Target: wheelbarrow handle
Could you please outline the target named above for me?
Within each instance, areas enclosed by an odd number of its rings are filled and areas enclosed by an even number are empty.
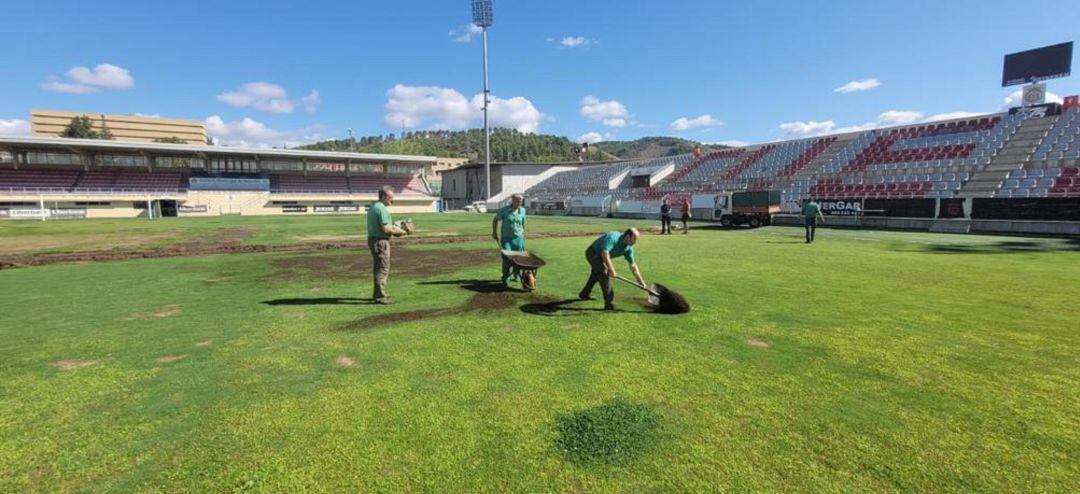
[[[660,296],[659,294],[642,285],[641,285],[636,282],[621,276],[616,275],[615,278],[620,280],[645,291],[651,295],[655,296],[659,298]]]

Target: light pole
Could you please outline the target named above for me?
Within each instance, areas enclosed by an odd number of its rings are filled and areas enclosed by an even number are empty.
[[[485,201],[491,198],[490,159],[490,137],[488,109],[489,100],[488,73],[487,30],[493,23],[493,15],[492,0],[472,0],[473,24],[482,29],[483,45],[483,102],[485,149],[485,174],[486,180]]]

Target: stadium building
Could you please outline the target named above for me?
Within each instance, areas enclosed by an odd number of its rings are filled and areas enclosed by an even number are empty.
[[[163,139],[173,139],[182,141],[187,144],[208,145],[208,136],[203,122],[193,120],[173,119],[132,115],[114,115],[38,109],[34,109],[30,112],[33,135],[43,137],[60,137],[75,117],[88,117],[94,132],[101,132],[107,129],[114,139],[123,141],[152,142]]]
[[[940,231],[1080,234],[1080,104],[1071,96],[1064,105],[1046,104],[1014,108],[1005,113],[732,148],[699,155],[692,154],[558,170],[526,189],[527,205],[536,213],[657,218],[661,199],[692,200],[696,218],[710,219],[727,194],[745,191],[780,191],[782,213],[775,222],[797,222],[801,202],[812,197],[822,203],[831,225]],[[493,202],[505,205],[506,197],[493,196]]]
[[[435,212],[438,203],[423,175],[424,169],[438,163],[434,157],[211,146],[200,144],[171,144],[150,142],[39,137],[0,137],[0,219],[161,217],[171,216],[361,214],[376,200],[379,187],[389,185],[397,192],[394,212]]]

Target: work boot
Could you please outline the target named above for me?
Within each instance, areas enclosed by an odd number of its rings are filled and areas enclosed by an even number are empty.
[[[389,297],[381,297],[383,298],[379,298],[375,299],[375,303],[381,305],[391,305],[395,302]]]
[[[612,303],[605,304],[604,311],[615,311],[616,309],[615,305]]]
[[[593,298],[590,294],[583,291],[578,294],[579,299],[584,300],[593,300]]]

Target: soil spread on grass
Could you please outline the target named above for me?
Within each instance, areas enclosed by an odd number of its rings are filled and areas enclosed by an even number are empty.
[[[299,278],[311,278],[331,280],[370,278],[372,271],[372,258],[368,252],[351,251],[332,254],[313,254],[276,259],[271,262],[276,271],[264,277],[265,281],[294,281]],[[391,250],[391,277],[425,275],[498,261],[498,252],[489,249],[457,250],[423,250],[398,247]]]
[[[507,291],[507,292],[477,292],[463,305],[455,307],[428,309],[380,314],[341,324],[338,329],[344,331],[366,331],[389,325],[440,317],[462,314],[477,311],[493,311],[514,308],[519,302],[546,303],[554,300],[549,297],[528,293]]]
[[[43,253],[0,256],[0,270],[13,268],[72,262],[99,262],[134,259],[197,256],[225,254],[278,253],[309,253],[333,250],[349,249],[367,251],[366,240],[333,242],[310,242],[279,245],[248,245],[243,242],[253,233],[246,229],[229,229],[227,234],[201,236],[198,242],[190,241],[160,247],[139,249],[90,250],[72,253]],[[488,241],[491,236],[479,235],[461,235],[455,236],[406,237],[392,240],[395,245],[449,244]],[[602,231],[572,231],[530,234],[530,239],[577,237],[599,235]]]

